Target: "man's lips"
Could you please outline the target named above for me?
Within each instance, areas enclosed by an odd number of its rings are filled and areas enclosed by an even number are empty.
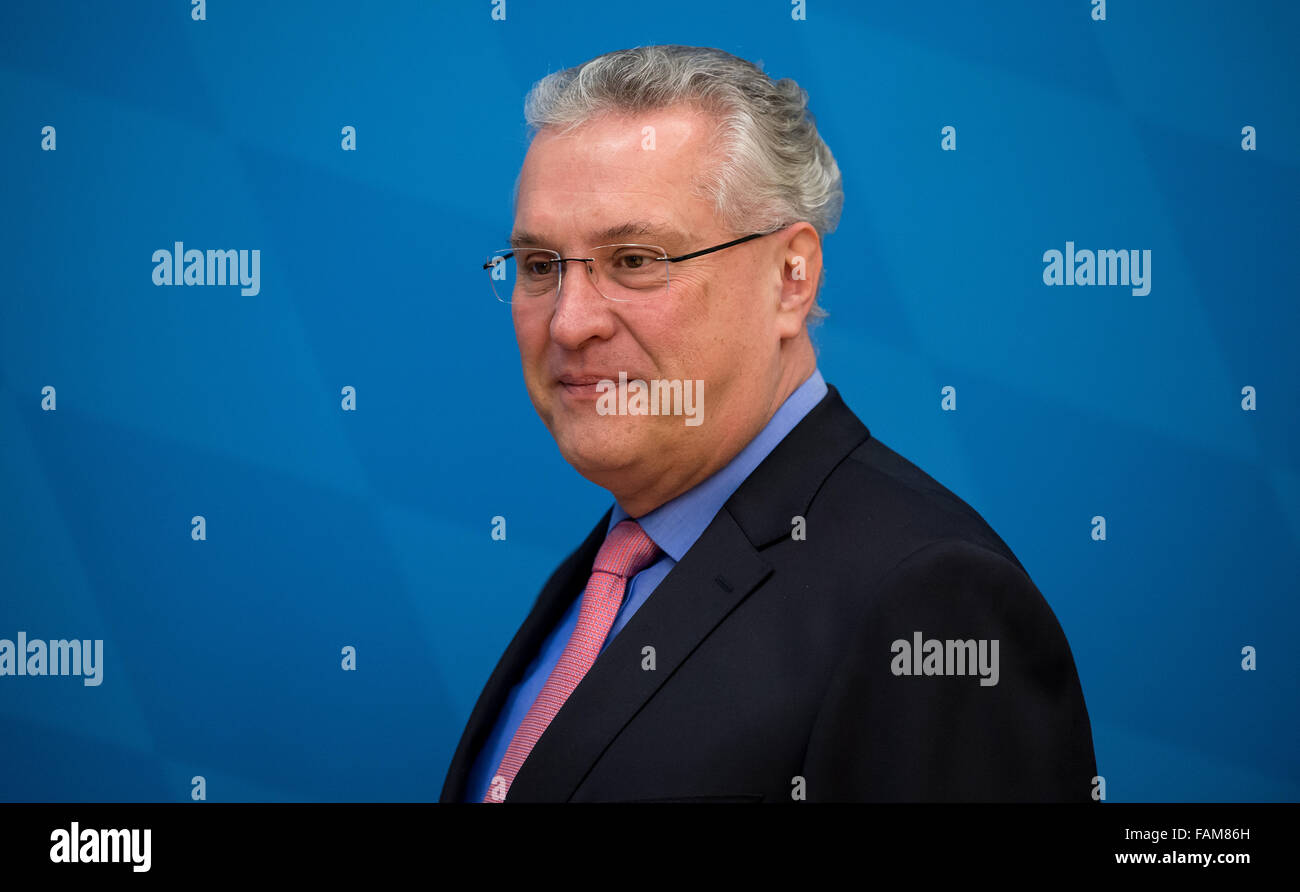
[[[609,380],[618,381],[617,375],[583,374],[563,374],[557,377],[557,381],[561,384],[568,386],[580,386],[593,385],[602,380]]]
[[[580,399],[596,399],[600,394],[597,388],[600,381],[613,381],[616,385],[619,379],[619,373],[564,373],[557,376],[556,383],[564,393],[572,397]],[[627,381],[635,380],[635,376],[627,375]]]

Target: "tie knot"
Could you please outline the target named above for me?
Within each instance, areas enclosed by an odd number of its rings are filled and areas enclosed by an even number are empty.
[[[652,563],[660,550],[635,520],[628,519],[620,522],[610,531],[599,550],[593,565],[593,572],[605,572],[625,578],[630,578]]]

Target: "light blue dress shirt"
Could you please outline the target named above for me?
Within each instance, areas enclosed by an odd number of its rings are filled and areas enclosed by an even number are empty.
[[[691,489],[637,520],[663,553],[661,558],[631,578],[622,604],[602,648],[602,652],[700,536],[740,484],[828,392],[820,371],[816,369],[783,403],[760,433],[723,468]],[[517,730],[559,660],[577,622],[581,600],[580,592],[505,702],[493,730],[475,760],[466,787],[466,802],[481,802]],[[607,530],[630,515],[615,503]]]

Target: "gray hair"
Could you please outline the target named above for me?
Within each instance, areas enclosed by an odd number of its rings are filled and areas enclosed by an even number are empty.
[[[756,64],[715,48],[674,45],[636,47],[607,53],[582,64],[550,74],[535,84],[525,100],[525,116],[531,136],[547,127],[566,132],[606,112],[635,113],[688,103],[718,118],[713,147],[721,161],[695,183],[700,195],[713,201],[717,215],[736,232],[768,232],[802,220],[811,223],[821,237],[836,229],[843,203],[841,174],[834,158],[817,130],[806,92],[792,79],[773,80]],[[815,321],[827,314],[815,302],[809,317]]]

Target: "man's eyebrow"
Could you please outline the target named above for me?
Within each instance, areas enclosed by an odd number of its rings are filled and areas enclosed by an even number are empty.
[[[525,231],[516,231],[510,235],[508,241],[511,248],[516,248],[524,246],[539,247],[543,245],[544,241],[541,237]]]
[[[590,247],[610,243],[615,243],[620,239],[645,236],[649,235],[658,238],[680,238],[680,234],[667,225],[649,221],[630,221],[589,233]],[[509,241],[511,248],[526,246],[539,247],[547,245],[547,239],[531,232],[517,230],[511,234]]]
[[[592,238],[597,244],[614,241],[625,238],[650,235],[658,237],[668,235],[676,235],[671,228],[662,224],[648,221],[629,221],[592,234]]]

